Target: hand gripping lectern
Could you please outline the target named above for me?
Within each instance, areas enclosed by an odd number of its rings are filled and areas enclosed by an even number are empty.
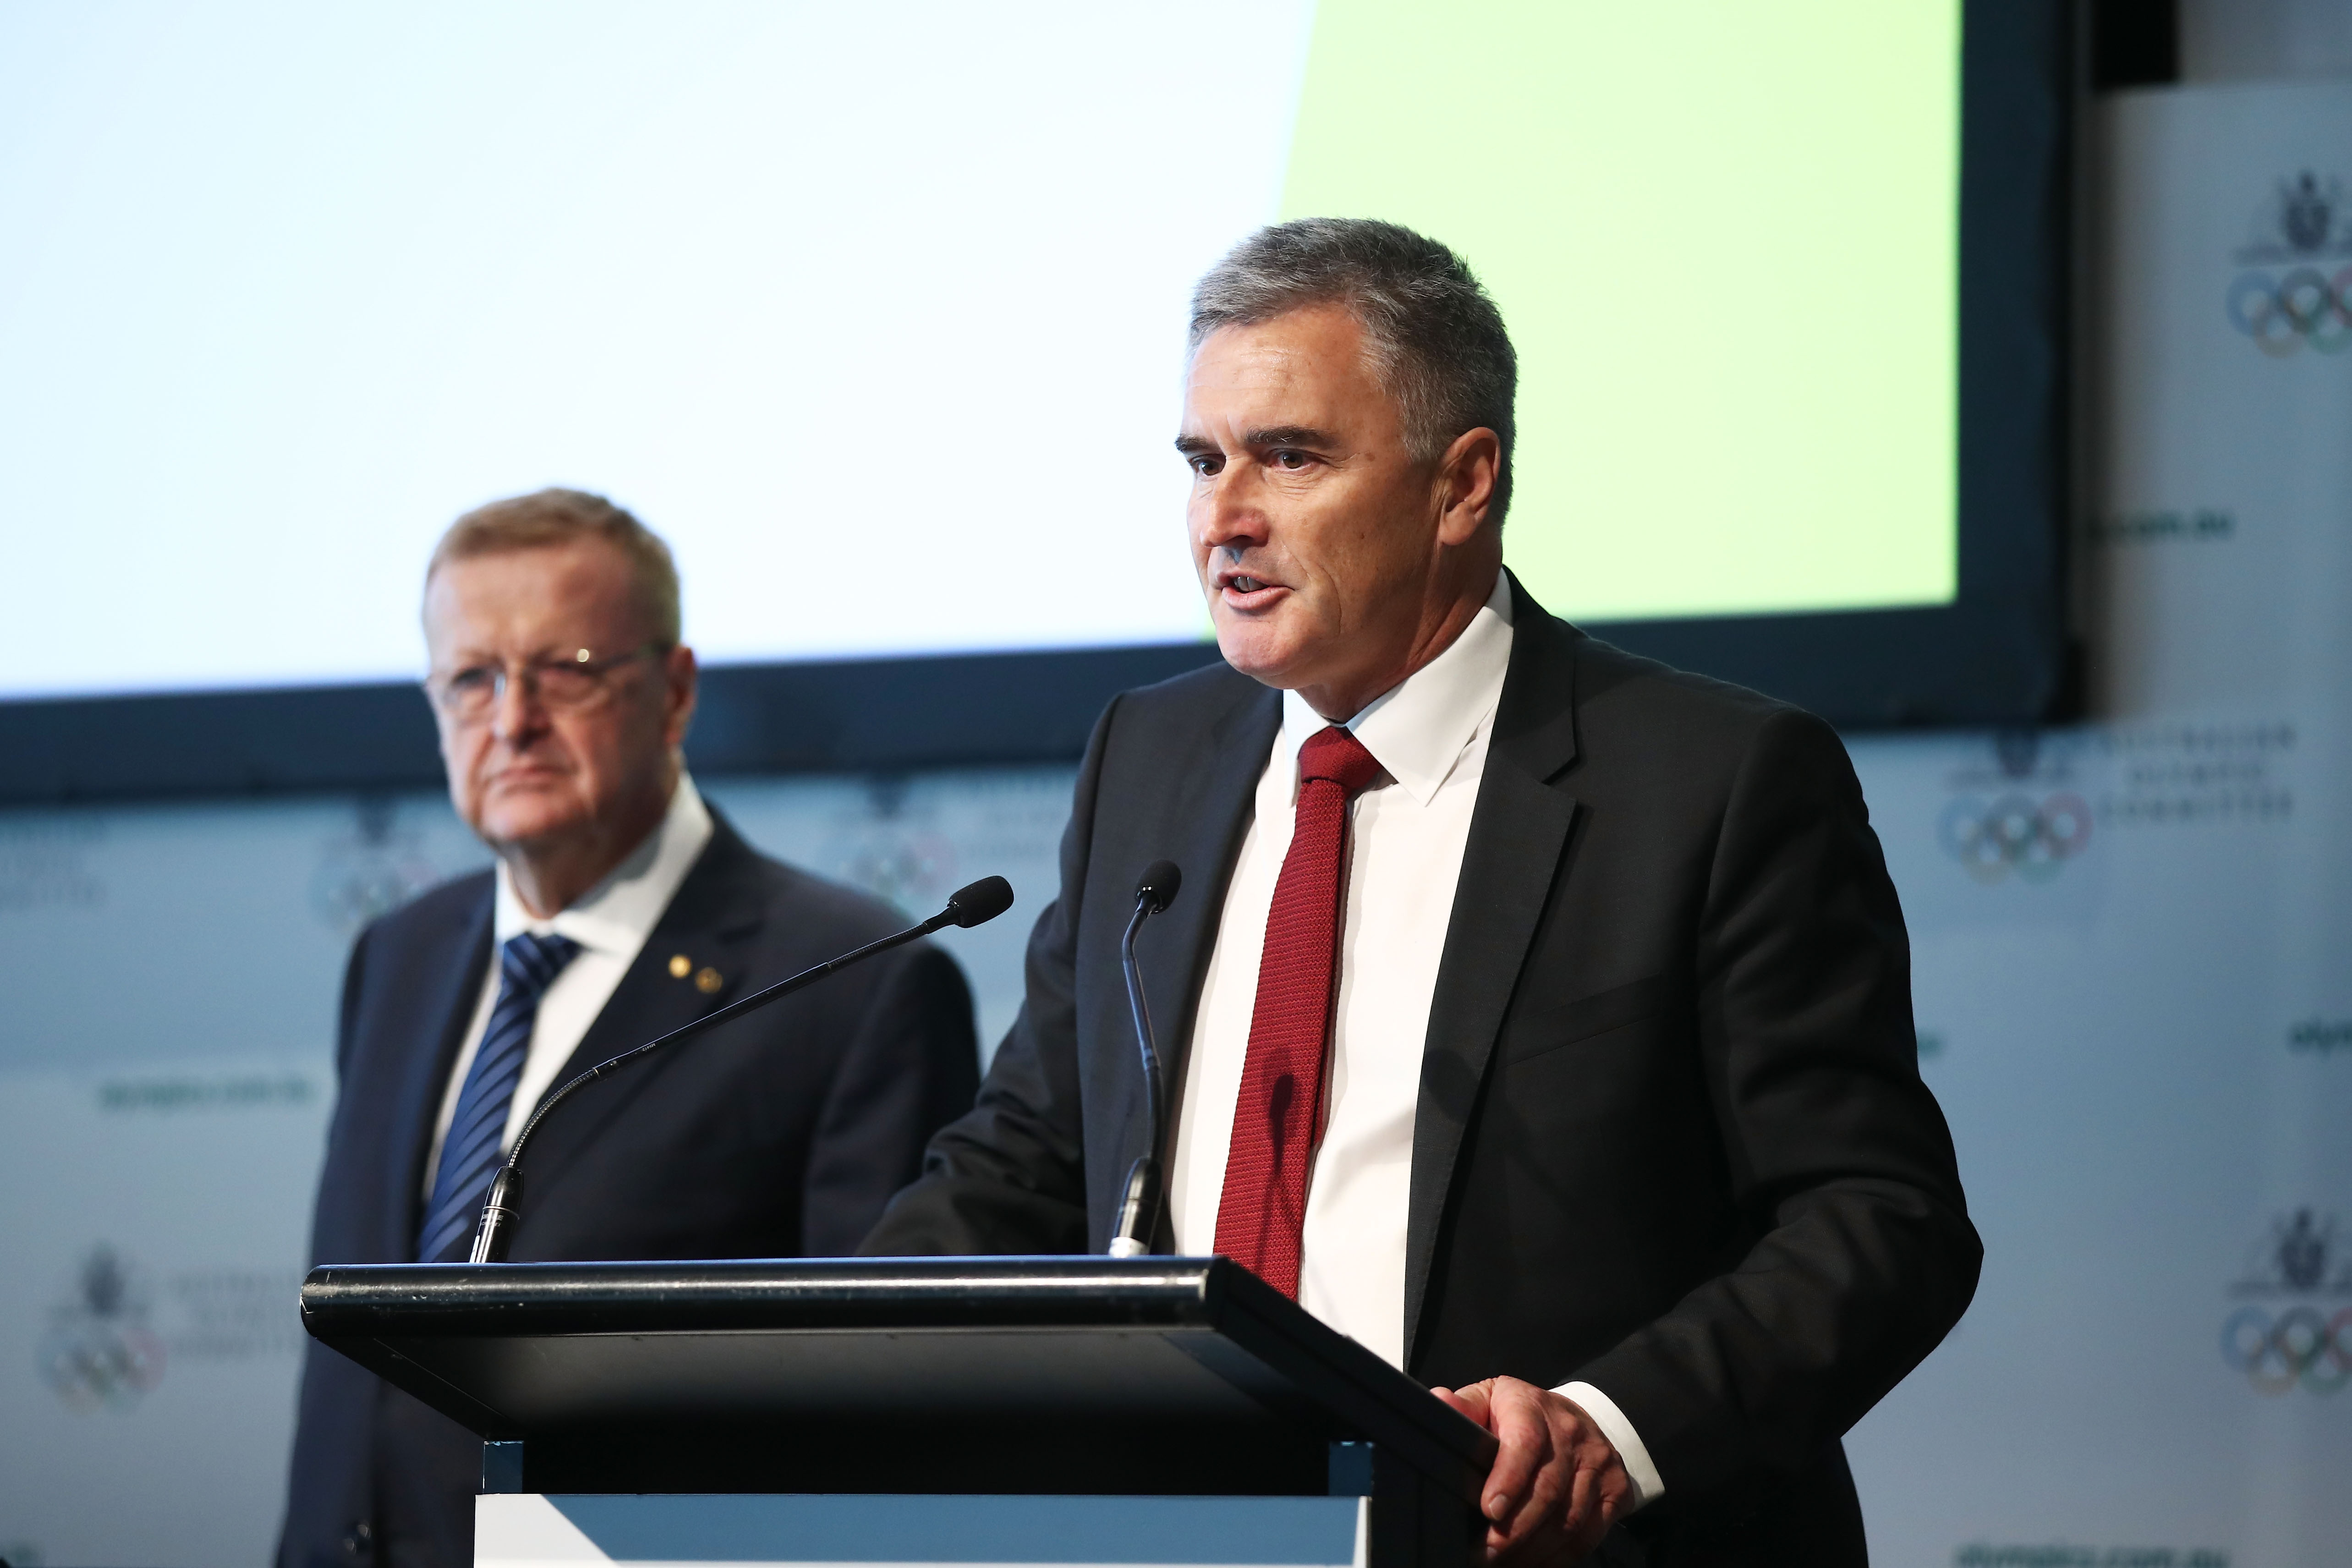
[[[1464,1568],[1484,1533],[1475,1505],[1494,1440],[1393,1368],[1226,1259],[1149,1257],[327,1267],[311,1272],[301,1296],[310,1333],[485,1437],[476,1563],[1223,1564]]]

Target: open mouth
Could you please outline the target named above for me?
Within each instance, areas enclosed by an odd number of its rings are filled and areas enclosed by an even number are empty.
[[[1224,605],[1234,609],[1252,610],[1267,606],[1286,591],[1281,584],[1242,573],[1220,572],[1215,580],[1220,598]]]

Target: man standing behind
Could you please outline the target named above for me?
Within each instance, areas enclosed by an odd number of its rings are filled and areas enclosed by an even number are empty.
[[[356,942],[343,991],[338,1052],[340,1091],[316,1206],[312,1263],[462,1260],[496,1165],[541,1098],[574,1073],[905,923],[882,904],[759,856],[699,797],[679,753],[696,700],[697,661],[680,639],[677,579],[667,547],[626,511],[596,496],[553,489],[487,506],[457,521],[437,546],[425,578],[428,681],[455,808],[498,857],[497,869],[446,883],[371,926]],[[918,942],[583,1089],[533,1137],[511,1256],[517,1260],[828,1255],[847,1252],[917,1167],[925,1139],[971,1103],[978,1071],[969,991],[951,958]],[[479,1439],[315,1343],[306,1363],[280,1568],[469,1564]]]
[[[946,1129],[864,1249],[871,1253],[1102,1250],[1149,1122],[1118,952],[1141,871],[1164,856],[1183,872],[1182,897],[1138,942],[1148,990],[1178,1059],[1162,1247],[1227,1254],[1442,1394],[1500,1441],[1481,1500],[1489,1554],[1510,1564],[1601,1555],[1612,1563],[1860,1565],[1865,1542],[1840,1436],[1939,1341],[1970,1299],[1979,1258],[1942,1115],[1917,1076],[1904,922],[1848,759],[1828,726],[1780,702],[1623,654],[1551,617],[1502,566],[1517,362],[1498,311],[1445,247],[1386,223],[1309,219],[1262,231],[1213,268],[1197,288],[1179,451],[1191,468],[1190,542],[1226,664],[1115,699],[1094,731],[1063,847],[1061,892],[1031,939],[1024,1006],[970,1114]]]

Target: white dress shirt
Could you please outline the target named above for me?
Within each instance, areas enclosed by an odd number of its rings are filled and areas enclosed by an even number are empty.
[[[606,879],[550,920],[538,920],[522,906],[504,862],[495,869],[493,952],[471,1024],[446,1086],[425,1168],[425,1194],[429,1203],[442,1144],[496,1002],[502,974],[496,950],[525,931],[539,934],[558,933],[580,944],[580,950],[547,988],[540,1002],[526,1060],[512,1100],[500,1146],[509,1150],[521,1127],[608,1002],[713,835],[712,818],[690,778],[682,773],[661,823]]]
[[[1346,722],[1386,773],[1351,803],[1341,957],[1328,1075],[1326,1131],[1312,1167],[1302,1237],[1298,1301],[1310,1312],[1397,1365],[1402,1365],[1405,1244],[1421,1068],[1433,993],[1512,640],[1509,582],[1499,574],[1493,595],[1459,637],[1434,659]],[[1256,789],[1255,812],[1234,867],[1198,1009],[1180,1109],[1169,1194],[1177,1250],[1192,1256],[1213,1253],[1231,1136],[1244,1072],[1267,919],[1293,830],[1298,748],[1328,722],[1296,692],[1286,692],[1282,724]],[[1601,1390],[1579,1382],[1559,1391],[1582,1406],[1619,1451],[1642,1506],[1662,1495],[1664,1487],[1633,1426]]]

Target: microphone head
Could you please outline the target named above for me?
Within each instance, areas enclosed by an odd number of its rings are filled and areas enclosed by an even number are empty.
[[[1015,893],[1003,876],[991,876],[975,881],[957,890],[948,900],[946,910],[952,925],[968,929],[992,920],[1013,906]]]
[[[1173,901],[1181,887],[1181,876],[1180,869],[1173,862],[1164,859],[1153,863],[1144,872],[1137,884],[1136,896],[1139,903],[1148,903],[1154,913],[1166,910]]]

